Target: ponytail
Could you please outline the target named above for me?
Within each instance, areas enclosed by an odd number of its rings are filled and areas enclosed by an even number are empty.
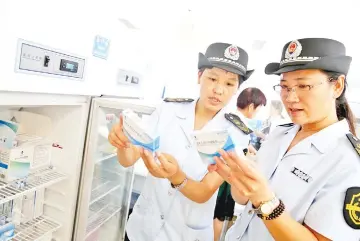
[[[342,93],[336,100],[336,110],[337,118],[340,120],[346,119],[348,123],[350,132],[356,137],[355,118],[346,98],[345,95],[347,85],[346,78],[344,85],[345,83],[344,89]],[[337,81],[337,80],[342,74],[334,72],[330,72],[326,71],[324,72],[329,76],[330,82],[332,82]]]
[[[336,101],[336,111],[338,119],[341,120],[345,118],[347,120],[349,127],[351,133],[355,136],[356,136],[355,124],[354,122],[355,119],[352,111],[345,97],[344,96],[344,100],[342,102],[339,97]]]

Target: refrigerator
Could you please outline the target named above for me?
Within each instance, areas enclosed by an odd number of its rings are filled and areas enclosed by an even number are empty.
[[[33,241],[67,241],[72,239],[79,184],[82,164],[86,130],[91,98],[83,96],[76,96],[10,92],[0,91],[0,138],[2,142],[0,148],[0,226],[7,224],[14,224],[15,228],[12,240]],[[8,150],[6,143],[13,145]]]
[[[116,98],[93,98],[91,106],[91,110],[86,140],[86,144],[79,195],[79,199],[76,217],[74,240],[81,241],[117,241],[124,240],[125,234],[125,226],[127,221],[129,210],[133,204],[131,201],[133,195],[139,195],[139,192],[133,192],[134,176],[140,174],[146,177],[146,170],[133,167],[124,168],[118,162],[116,154],[116,149],[109,144],[108,139],[109,132],[113,126],[118,124],[120,115],[123,110],[130,108],[143,119],[148,118],[155,109],[154,105],[145,102],[141,100],[128,100]],[[143,161],[139,160],[137,166]]]

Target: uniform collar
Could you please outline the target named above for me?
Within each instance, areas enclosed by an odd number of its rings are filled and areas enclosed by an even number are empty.
[[[177,108],[176,113],[176,115],[179,119],[186,120],[186,119],[195,115],[195,107],[198,100],[196,100],[192,102],[187,104],[188,103],[180,104],[179,108]]]
[[[344,119],[333,124],[310,136],[306,138],[300,143],[302,151],[307,152],[305,149],[310,149],[312,145],[321,153],[325,153],[327,149],[332,148],[335,143],[336,143],[338,138],[345,135],[350,132],[349,129],[348,122]],[[284,134],[288,134],[290,132],[295,136],[299,130],[301,126],[295,125],[285,131]],[[294,149],[298,149],[295,146]],[[306,145],[307,147],[304,149]]]
[[[329,148],[333,146],[332,144],[336,142],[338,138],[344,136],[348,133],[350,133],[348,123],[346,119],[344,119],[333,124],[310,136],[310,140],[313,145],[321,152],[323,153]]]
[[[192,131],[194,127],[195,117],[195,112],[196,104],[198,101],[198,99],[188,104],[184,104],[179,107],[175,112],[176,117],[181,120],[187,121],[187,125],[191,125]],[[217,127],[218,120],[225,119],[226,108],[222,108],[204,127],[203,130],[207,129],[215,124]],[[190,126],[187,126],[186,130],[190,130]]]

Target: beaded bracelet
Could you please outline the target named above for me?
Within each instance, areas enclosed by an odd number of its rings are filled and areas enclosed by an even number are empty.
[[[280,202],[279,206],[274,209],[272,213],[267,216],[263,216],[262,214],[257,214],[258,217],[264,220],[271,220],[275,219],[281,215],[285,210],[285,206],[283,202],[281,201],[283,200],[279,200]]]

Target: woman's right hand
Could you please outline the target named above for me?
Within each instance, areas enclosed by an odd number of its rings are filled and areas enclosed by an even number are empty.
[[[119,124],[114,125],[111,130],[109,134],[108,139],[111,145],[117,148],[118,159],[121,165],[126,166],[124,167],[131,166],[140,158],[140,152],[139,147],[136,146],[132,144],[126,136],[123,131],[123,116],[120,116],[120,120]]]

